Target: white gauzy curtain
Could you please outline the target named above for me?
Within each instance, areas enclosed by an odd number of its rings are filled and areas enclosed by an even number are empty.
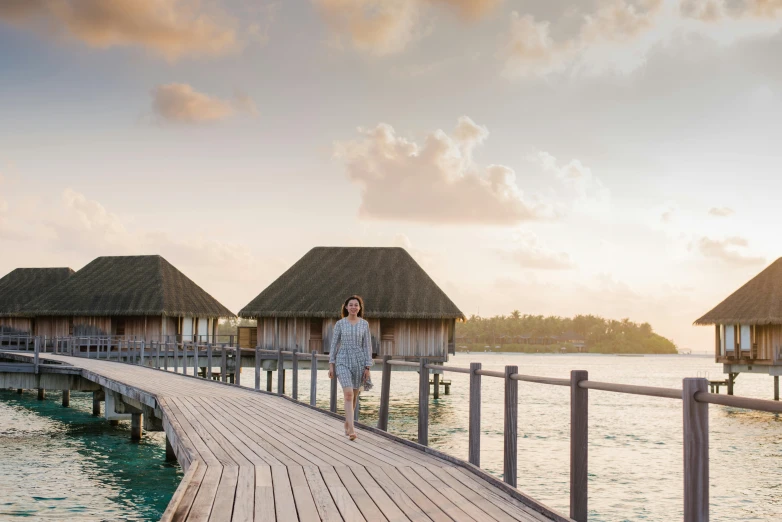
[[[735,349],[735,332],[734,325],[725,325],[725,330],[724,343],[726,352],[733,352]]]
[[[750,325],[740,325],[740,346],[742,351],[751,351],[751,329]]]

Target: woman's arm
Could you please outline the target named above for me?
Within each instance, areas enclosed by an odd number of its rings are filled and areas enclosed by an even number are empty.
[[[371,333],[369,327],[369,323],[365,321],[366,328],[365,331],[365,351],[366,357],[364,367],[368,368],[374,365],[374,362],[372,358],[372,352]]]
[[[333,365],[336,361],[336,356],[337,346],[341,336],[341,320],[338,320],[335,325],[334,330],[332,336],[330,349],[329,356],[329,363]]]

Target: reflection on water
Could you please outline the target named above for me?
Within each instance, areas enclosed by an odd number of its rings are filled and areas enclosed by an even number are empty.
[[[48,392],[46,401],[38,401],[35,391],[18,395],[13,391],[0,390],[0,520],[21,517],[55,520],[158,520],[182,477],[178,464],[165,463],[165,439],[163,433],[148,433],[140,443],[130,443],[128,422],[123,422],[117,427],[111,427],[104,419],[91,417],[92,393],[71,392],[71,408],[62,408],[60,393]]]
[[[589,412],[589,521],[642,520],[664,522],[681,519],[683,482],[681,401],[590,391]],[[710,466],[711,478],[710,507],[712,520],[781,520],[782,504],[782,416],[711,405],[710,410]],[[569,512],[569,388],[519,382],[518,488],[564,514]],[[523,374],[568,378],[570,369],[588,370],[592,380],[680,388],[684,377],[724,378],[721,367],[708,357],[688,356],[622,357],[584,354],[550,355],[470,353],[452,356],[449,365],[468,367],[470,362],[481,362],[484,369],[502,370],[505,365],[516,365]],[[430,403],[430,446],[466,460],[468,449],[469,375],[448,373],[444,378],[452,382],[450,394]],[[503,385],[501,380],[483,376],[481,463],[484,469],[501,478],[503,461]],[[392,372],[389,431],[410,440],[416,440],[418,372]],[[735,394],[766,399],[773,398],[773,380],[770,376],[742,374],[737,381]],[[377,421],[382,372],[373,372],[374,390],[361,396],[361,421],[374,426]],[[324,372],[319,373],[317,406],[328,409],[329,384]],[[299,400],[309,401],[309,371],[301,372]],[[254,383],[253,369],[243,369],[243,383]],[[286,374],[286,391],[291,392],[290,370]]]

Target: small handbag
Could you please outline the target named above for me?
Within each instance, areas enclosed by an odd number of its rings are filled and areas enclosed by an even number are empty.
[[[373,388],[373,384],[371,380],[371,376],[363,380],[363,390],[365,391],[369,391]]]

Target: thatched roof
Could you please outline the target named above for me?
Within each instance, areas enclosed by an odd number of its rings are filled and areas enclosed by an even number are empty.
[[[0,281],[0,317],[28,317],[26,304],[43,294],[58,283],[71,276],[75,272],[70,268],[64,267],[62,268],[17,268],[5,276]]]
[[[355,247],[316,247],[311,250],[240,311],[238,316],[247,318],[270,317],[338,317],[342,302],[348,295],[359,294],[365,301],[365,317],[381,318],[434,319],[463,319],[464,315],[407,252],[401,248]]]
[[[697,325],[720,324],[729,324],[733,323],[753,325],[782,324],[782,258],[780,258],[728,297],[713,309],[702,317],[695,321]]]
[[[37,316],[132,316],[145,315],[219,317],[235,317],[230,311],[159,255],[141,256],[99,257],[42,296],[27,305]]]

